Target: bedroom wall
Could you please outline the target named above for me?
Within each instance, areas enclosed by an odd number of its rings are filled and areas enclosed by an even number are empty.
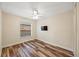
[[[1,46],[2,41],[1,43],[2,39],[2,20],[1,9],[0,11],[0,56],[1,56],[2,44]]]
[[[2,39],[3,37],[2,43],[2,47],[6,47],[12,45],[24,42],[28,40],[34,39],[35,37],[35,30],[36,32],[35,25],[35,21],[28,19],[17,16],[4,12],[2,12],[2,17],[3,15],[2,19],[3,18],[2,24],[3,22],[2,26],[3,24],[2,28],[3,28],[2,34],[3,33]],[[24,38],[26,39],[21,39],[20,34],[20,23],[23,19],[24,20],[28,23],[32,24],[32,36],[30,37]]]
[[[37,35],[38,39],[39,39],[46,42],[51,44],[54,45],[67,49],[73,51],[74,46],[73,48],[74,44],[73,46],[74,43],[73,40],[74,42],[73,28],[73,11],[71,10],[57,15],[56,15],[43,20],[38,20],[37,23]],[[48,31],[41,31],[41,26],[44,26],[42,25],[47,25],[48,27]]]
[[[77,3],[77,56],[79,56],[79,3]]]

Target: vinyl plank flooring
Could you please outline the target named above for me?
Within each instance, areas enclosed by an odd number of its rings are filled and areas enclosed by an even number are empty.
[[[70,57],[74,56],[73,52],[59,47],[51,45],[42,41],[35,39],[36,40],[31,40],[23,43],[17,44],[12,46],[6,47],[2,49],[2,53],[1,56],[4,57]]]

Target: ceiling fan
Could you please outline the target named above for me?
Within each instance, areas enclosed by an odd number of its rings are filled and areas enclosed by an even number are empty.
[[[37,9],[33,10],[32,18],[35,20],[36,20],[40,17],[38,16],[42,16],[43,15],[39,15],[39,13]]]

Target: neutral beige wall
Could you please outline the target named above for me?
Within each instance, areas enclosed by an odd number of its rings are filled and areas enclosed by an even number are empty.
[[[77,3],[77,56],[79,56],[79,3]]]
[[[73,11],[68,11],[63,13],[62,13],[48,18],[43,20],[39,20],[37,23],[37,33],[38,39],[42,40],[49,43],[53,45],[55,45],[65,48],[69,50],[72,50],[73,52],[73,45],[74,47],[73,43],[73,39],[74,41],[73,36],[74,38],[73,33]],[[41,31],[41,28],[40,30],[41,26],[44,26],[42,25],[47,25],[48,27],[48,31]]]
[[[27,41],[27,40],[34,39],[35,36],[34,35],[36,30],[35,29],[35,21],[28,19],[27,19],[17,16],[7,13],[3,12],[2,14],[3,18],[3,22],[2,20],[3,25],[3,27],[2,25],[3,31],[2,30],[3,34],[2,39],[3,37],[2,43],[3,48],[4,47],[16,44]],[[24,38],[26,39],[21,39],[20,36],[20,24],[22,20],[26,20],[26,22],[32,24],[32,36],[30,37]]]
[[[2,44],[1,40],[2,42],[2,20],[1,13],[1,9],[0,11],[0,57],[1,55],[1,51],[2,47],[1,42]]]

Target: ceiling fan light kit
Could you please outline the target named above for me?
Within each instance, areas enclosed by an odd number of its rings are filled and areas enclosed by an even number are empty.
[[[33,13],[33,19],[36,19],[34,20],[38,19],[38,10],[34,10]]]

